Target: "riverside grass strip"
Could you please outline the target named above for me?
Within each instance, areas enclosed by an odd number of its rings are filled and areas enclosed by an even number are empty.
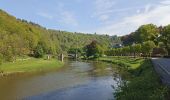
[[[40,59],[32,58],[27,60],[21,61],[12,62],[2,63],[4,64],[0,65],[0,69],[1,75],[13,74],[18,73],[36,72],[49,70],[53,69],[57,69],[63,66],[63,63],[62,62],[55,59],[48,60]]]
[[[169,88],[163,85],[163,83],[162,85],[159,77],[155,71],[150,60],[150,59],[135,58],[123,57],[106,57],[102,58],[99,58],[99,60],[103,61],[108,62],[119,65],[126,73],[127,71],[129,76],[130,74],[130,78],[128,77],[129,78],[124,80],[127,81],[122,83],[124,84],[120,84],[119,87],[114,94],[117,100],[169,100],[169,97],[167,97],[169,92]]]

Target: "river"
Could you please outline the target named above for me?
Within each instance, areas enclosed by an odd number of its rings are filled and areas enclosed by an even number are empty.
[[[114,65],[107,63],[102,62],[70,61],[70,60],[65,62],[65,66],[59,70],[47,72],[43,72],[35,74],[23,75],[6,77],[0,79],[0,100],[21,100],[19,99],[28,100],[111,100],[109,99],[114,100],[114,98],[113,94],[114,90],[113,85],[116,86],[117,81],[115,81],[115,79],[119,79],[119,77],[112,74],[116,72],[113,68]]]

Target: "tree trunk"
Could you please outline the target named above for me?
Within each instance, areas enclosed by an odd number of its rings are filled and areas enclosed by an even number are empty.
[[[168,49],[168,56],[170,56],[170,49]]]
[[[134,58],[136,58],[136,52],[134,52]]]

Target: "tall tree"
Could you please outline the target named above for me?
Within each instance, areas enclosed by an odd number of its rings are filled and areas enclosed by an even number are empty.
[[[161,37],[160,35],[161,40],[164,44],[167,51],[168,51],[168,55],[170,56],[170,25],[168,25],[164,27],[161,32]]]
[[[153,50],[153,48],[157,47],[156,46],[154,42],[152,41],[147,41],[143,43],[142,46],[142,50],[143,54],[147,56],[151,56],[151,54]]]
[[[150,24],[146,24],[148,25],[143,25],[140,27],[138,29],[135,33],[135,38],[136,42],[141,43],[147,41],[152,41],[156,42],[157,40],[158,35],[159,37],[159,31],[156,25]]]
[[[98,42],[94,40],[95,41],[93,41],[88,45],[85,46],[85,50],[87,58],[88,57],[93,56],[95,58],[96,57],[100,57],[98,56],[102,55],[103,52],[101,47],[98,43]]]

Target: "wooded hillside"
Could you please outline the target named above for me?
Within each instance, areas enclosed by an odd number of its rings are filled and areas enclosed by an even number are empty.
[[[67,53],[67,51],[71,48],[81,48],[86,45],[90,43],[93,39],[97,41],[106,49],[111,46],[115,39],[115,36],[112,37],[107,35],[87,34],[79,33],[65,32],[67,31],[51,30],[47,29],[39,25],[32,22],[29,22],[25,20],[18,19],[13,16],[10,15],[2,10],[0,10],[0,56],[2,60],[2,58],[6,61],[13,61],[19,56],[31,55],[37,57],[41,56],[42,52],[44,54],[52,54]]]

